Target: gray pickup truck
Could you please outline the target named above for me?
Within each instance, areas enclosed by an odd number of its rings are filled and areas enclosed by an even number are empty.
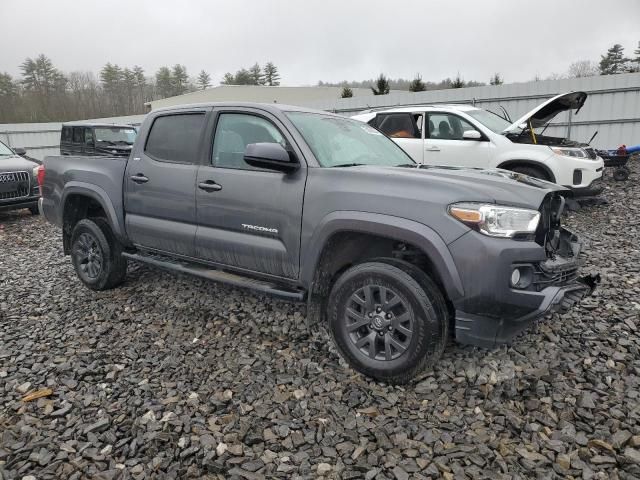
[[[70,254],[79,279],[94,291],[112,288],[125,280],[127,259],[308,303],[307,322],[325,321],[341,354],[356,370],[382,381],[404,383],[438,359],[451,336],[460,342],[484,346],[507,342],[546,312],[566,310],[594,288],[595,278],[578,276],[580,244],[575,236],[560,226],[564,190],[556,185],[512,172],[429,168],[415,164],[396,144],[370,125],[336,115],[282,105],[220,104],[193,105],[157,110],[147,115],[129,157],[46,157],[41,209],[48,220],[62,228],[65,254]]]

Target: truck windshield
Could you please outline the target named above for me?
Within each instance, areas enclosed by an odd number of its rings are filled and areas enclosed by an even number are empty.
[[[322,167],[345,167],[359,165],[399,166],[414,163],[412,159],[399,147],[391,140],[369,125],[358,121],[334,116],[303,112],[286,112],[286,114],[304,138]]]
[[[96,142],[117,143],[133,144],[136,137],[136,130],[132,128],[110,127],[100,127],[95,129],[95,134]]]
[[[12,150],[1,142],[0,143],[0,158],[2,157],[13,156],[13,154]]]
[[[476,110],[470,110],[466,112],[469,115],[474,118],[485,126],[491,130],[496,133],[501,133],[511,125],[511,123],[507,121],[495,114],[495,113],[480,109]]]

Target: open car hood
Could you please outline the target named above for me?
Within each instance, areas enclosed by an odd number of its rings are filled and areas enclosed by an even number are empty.
[[[533,128],[543,127],[555,117],[558,113],[569,110],[576,110],[576,113],[585,103],[587,96],[586,92],[570,92],[558,95],[546,101],[524,115],[503,131],[506,133],[516,131],[530,126]]]

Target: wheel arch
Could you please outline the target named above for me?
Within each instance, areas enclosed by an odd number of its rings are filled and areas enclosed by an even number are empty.
[[[364,212],[333,212],[318,225],[303,256],[301,275],[301,282],[308,292],[308,323],[320,322],[331,286],[339,274],[347,268],[362,261],[385,256],[406,257],[419,262],[421,266],[441,288],[446,299],[453,300],[464,296],[463,286],[451,253],[442,239],[434,230],[423,224],[398,217]]]
[[[106,192],[98,186],[79,182],[69,182],[66,186],[61,200],[62,212],[63,246],[65,254],[69,253],[71,235],[74,226],[79,220],[93,216],[99,216],[105,218],[117,239],[124,243],[126,239],[124,233],[123,224]]]
[[[556,178],[552,170],[548,166],[543,163],[533,160],[516,159],[504,161],[495,168],[499,168],[509,170],[514,167],[519,166],[523,166],[535,168],[543,171],[547,176],[550,182],[556,183]]]

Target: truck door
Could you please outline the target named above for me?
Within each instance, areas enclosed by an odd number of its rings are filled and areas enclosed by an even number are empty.
[[[275,117],[262,111],[249,108],[216,109],[210,158],[198,171],[196,195],[197,211],[196,257],[204,260],[245,270],[287,278],[294,278],[298,276],[302,210],[306,173],[306,165],[301,153],[297,151],[302,167],[292,174],[258,169],[247,164],[243,159],[247,144],[266,142],[279,143],[287,148],[293,148],[294,144],[283,126]]]
[[[201,154],[207,114],[207,108],[159,114],[147,123],[139,137],[147,141],[138,142],[128,162],[124,180],[125,196],[125,222],[128,236],[137,246],[158,251],[190,257],[194,256],[194,244],[196,228],[195,185]]]
[[[490,149],[490,144],[482,133],[480,139],[463,139],[464,131],[472,130],[479,131],[471,123],[456,114],[445,112],[428,112],[428,132],[425,137],[424,154],[424,163],[432,165],[459,166],[482,168],[488,168]]]
[[[423,142],[424,144],[423,128],[424,114],[412,112],[395,113],[378,114],[376,118],[377,128],[388,136],[406,152],[416,163],[423,163]]]

